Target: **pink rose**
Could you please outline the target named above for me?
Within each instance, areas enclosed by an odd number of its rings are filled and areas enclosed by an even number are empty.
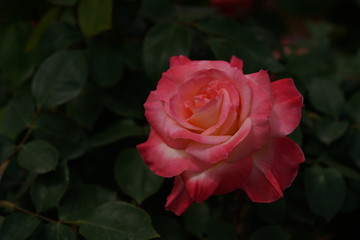
[[[291,184],[297,173],[299,164],[304,161],[304,156],[298,145],[285,136],[292,132],[299,124],[303,99],[290,78],[270,82],[268,72],[262,70],[256,73],[244,74],[242,70],[243,63],[239,58],[232,57],[230,63],[223,61],[192,61],[184,56],[175,56],[170,59],[170,69],[163,74],[155,91],[151,92],[145,104],[145,115],[151,127],[151,132],[147,141],[137,146],[141,155],[152,171],[163,177],[175,177],[174,186],[165,207],[178,215],[182,214],[194,201],[201,202],[214,194],[224,194],[239,188],[244,190],[253,202],[270,202],[283,197],[283,190]]]

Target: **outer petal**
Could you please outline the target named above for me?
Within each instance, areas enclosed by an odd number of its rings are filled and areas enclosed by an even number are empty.
[[[271,141],[260,151],[253,155],[253,167],[250,175],[242,187],[247,193],[251,200],[255,202],[271,202],[283,197],[283,190],[290,185],[297,174],[299,166],[304,160],[304,155],[298,145],[288,138],[279,138]]]
[[[261,71],[255,73],[247,74],[244,76],[254,82],[263,88],[264,88],[265,91],[269,92],[271,91],[270,82],[270,78],[267,72],[268,71],[263,70],[259,70]]]
[[[170,58],[170,68],[176,66],[183,65],[187,64],[191,62],[191,60],[185,56],[181,55],[177,56],[174,56]]]
[[[171,97],[178,90],[181,85],[190,80],[194,78],[199,72],[208,70],[212,69],[216,69],[218,71],[229,72],[232,68],[228,62],[222,61],[191,61],[191,59],[189,63],[183,64],[177,64],[175,60],[173,65],[167,72],[163,73],[162,78],[159,80],[156,91],[160,91],[162,96],[168,96],[167,99]]]
[[[229,156],[229,161],[236,161],[240,159],[244,158],[248,156],[262,148],[266,143],[270,137],[270,130],[271,132],[269,117],[270,119],[271,107],[271,98],[270,91],[266,91],[263,86],[261,86],[255,81],[250,81],[250,85],[252,90],[252,98],[249,104],[251,108],[248,116],[251,120],[252,125],[251,130],[247,136],[232,150]]]
[[[213,166],[205,171],[199,173],[187,171],[182,174],[185,184],[187,191],[192,199],[198,202],[201,202],[205,200],[210,196],[214,194],[222,194],[230,192],[242,186],[242,185],[249,175],[251,171],[252,163],[252,159],[249,157],[236,162],[229,162],[223,161]]]
[[[272,132],[272,137],[282,137],[292,132],[298,125],[300,121],[301,117],[301,109],[303,105],[303,99],[301,95],[294,85],[293,80],[288,78],[276,81],[271,83],[272,92],[273,96],[273,110],[271,114],[270,120]]]
[[[233,67],[235,67],[241,70],[243,69],[243,61],[235,56],[232,56],[230,60],[230,65]]]
[[[209,167],[208,165],[199,161],[198,161],[182,150],[178,150],[170,147],[162,140],[154,130],[151,130],[148,140],[144,143],[138,145],[137,148],[145,162],[149,166],[152,171],[161,176],[166,177],[172,177],[181,174],[185,170],[197,171],[201,171]]]
[[[177,176],[174,180],[174,186],[172,191],[168,197],[167,200],[165,207],[167,211],[168,210],[174,212],[174,213],[179,216],[195,201],[190,198],[190,196],[186,190],[182,179],[181,176]]]
[[[145,111],[145,115],[150,125],[161,137],[166,143],[168,145],[173,148],[182,149],[187,145],[187,141],[182,139],[175,139],[164,132],[168,129],[170,129],[173,131],[180,130],[184,130],[181,128],[171,119],[169,119],[168,115],[164,111],[164,104],[157,92],[153,90],[150,94],[145,104],[144,103]]]

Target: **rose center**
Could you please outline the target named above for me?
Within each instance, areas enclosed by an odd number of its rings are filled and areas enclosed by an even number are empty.
[[[191,113],[189,117],[186,120],[190,123],[196,126],[206,129],[214,125],[218,121],[219,117],[221,111],[222,97],[221,91],[212,87],[209,87],[200,93],[194,96],[192,100],[185,101],[184,105],[186,109],[188,109]]]

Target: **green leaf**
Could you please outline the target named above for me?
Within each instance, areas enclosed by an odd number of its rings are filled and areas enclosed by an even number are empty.
[[[58,150],[61,157],[67,160],[72,159],[78,157],[84,153],[87,149],[88,145],[87,139],[84,132],[74,122],[67,118],[61,115],[49,114],[45,114],[40,117],[36,123],[36,126],[33,133],[35,138],[39,139],[46,140]]]
[[[4,26],[0,25],[0,69],[3,76],[7,78],[10,83],[11,87],[16,87],[20,85],[31,76],[32,73],[35,66],[32,53],[25,52],[25,48],[26,42],[31,32],[30,24],[19,22],[20,23],[9,24]],[[23,4],[18,4],[23,7]]]
[[[14,140],[21,131],[31,126],[34,116],[35,107],[32,100],[31,96],[28,94],[19,95],[14,97],[7,106],[2,114],[2,116],[0,119],[0,132]]]
[[[83,40],[83,36],[80,31],[75,27],[67,23],[61,21],[57,21],[50,26],[44,33],[40,41],[40,42],[37,46],[36,51],[38,52],[37,57],[40,64],[49,56],[54,53],[68,48]]]
[[[349,147],[349,154],[351,158],[358,167],[360,168],[360,134],[360,130],[358,129],[354,131],[353,137],[351,143]]]
[[[305,175],[305,190],[307,201],[309,205],[311,210],[315,213],[323,217],[329,221],[342,207],[345,199],[346,193],[346,186],[345,182],[343,178],[335,168],[328,168],[324,169],[316,165],[313,167],[306,170]]]
[[[330,119],[324,119],[316,123],[315,132],[319,139],[326,144],[329,144],[341,137],[343,135],[344,135],[348,127],[348,122],[342,121],[338,121]]]
[[[282,67],[277,67],[276,64],[263,63],[263,58],[258,56],[252,52],[251,48],[245,47],[237,43],[226,39],[218,38],[210,38],[207,40],[209,44],[217,59],[222,60],[229,61],[232,56],[236,56],[244,61],[244,69],[246,73],[254,72],[258,72],[260,68],[270,69],[274,71],[280,71]]]
[[[108,97],[104,102],[105,106],[112,112],[122,117],[135,118],[139,119],[144,118],[144,115],[142,106],[136,102],[131,100],[132,99],[117,99]]]
[[[346,107],[347,112],[352,118],[355,122],[360,123],[360,110],[359,112],[360,106],[360,91],[358,91],[358,92],[351,96],[350,100],[347,102]]]
[[[151,195],[158,191],[163,181],[163,178],[156,175],[146,166],[143,160],[136,149],[126,149],[121,152],[116,162],[115,167],[115,177],[120,188],[127,194],[134,198],[139,204]]]
[[[36,240],[76,240],[74,233],[70,227],[60,223],[55,224],[53,223],[48,223],[41,228],[36,236]]]
[[[89,37],[97,34],[103,31],[110,29],[112,24],[112,0],[80,0],[78,8],[78,21],[81,29],[84,34]]]
[[[177,18],[184,21],[189,21],[200,20],[205,19],[214,15],[215,13],[216,15],[216,9],[212,7],[196,6],[176,6],[176,8],[175,9]]]
[[[31,215],[20,213],[13,213],[13,214],[7,217],[1,226],[0,232],[0,236],[1,240],[24,240],[28,238],[33,232],[36,228],[40,222],[41,221],[37,218]]]
[[[89,217],[80,221],[80,225],[79,232],[88,240],[126,240],[130,239],[137,240],[142,240],[159,237],[152,227],[150,218],[144,210],[124,202],[109,202],[98,207],[89,213]]]
[[[69,221],[76,221],[80,219],[84,219],[91,212],[97,207],[102,204],[107,202],[116,200],[116,194],[113,192],[98,186],[94,185],[85,185],[70,189],[64,196],[61,201],[59,207],[59,215],[61,219]]]
[[[77,96],[80,92],[85,82],[88,73],[88,69],[84,54],[82,51],[72,51],[64,51],[58,52],[49,57],[39,68],[33,80],[31,88],[33,94],[39,106],[54,107],[70,100]]]
[[[190,46],[190,37],[189,30],[184,26],[177,23],[159,23],[152,28],[148,33],[145,40],[144,45],[143,59],[144,65],[146,72],[150,78],[154,81],[158,81],[161,77],[161,73],[165,71],[169,65],[169,61],[171,56],[180,55],[188,55]]]
[[[55,22],[58,17],[60,13],[60,8],[56,7],[53,7],[48,10],[36,26],[31,35],[29,39],[25,51],[30,51],[35,48],[38,44],[43,34],[49,27],[53,22]]]
[[[291,239],[291,235],[280,227],[278,226],[266,226],[254,232],[249,239],[252,240],[264,240],[262,239],[271,240],[289,240]]]
[[[50,3],[63,6],[71,6],[76,5],[74,4],[78,1],[76,0],[46,0]]]
[[[31,198],[36,208],[37,212],[43,212],[57,205],[65,192],[68,186],[69,180],[69,176],[67,167],[63,164],[58,167],[58,168],[55,172],[51,172],[38,176],[35,181],[31,188]]]
[[[208,206],[204,203],[197,203],[195,202],[187,209],[183,216],[185,226],[187,230],[196,236],[200,239],[202,238],[205,231],[206,222],[208,221],[209,217],[209,210]]]
[[[120,120],[109,126],[104,130],[97,134],[92,138],[91,143],[93,147],[98,147],[102,146],[107,145],[114,142],[130,137],[140,136],[144,134],[140,127],[136,125],[135,121],[129,120]]]
[[[57,165],[59,156],[57,150],[51,145],[47,142],[42,140],[34,140],[24,145],[19,153],[18,158],[18,162],[20,166],[29,171],[40,174],[55,170]]]
[[[92,127],[101,114],[103,109],[102,105],[99,103],[100,95],[97,87],[89,83],[85,85],[81,93],[74,99],[66,105],[66,109],[69,117],[73,118],[76,121],[81,125],[86,126],[84,127],[92,128]]]
[[[149,18],[153,20],[158,20],[166,18],[170,16],[173,11],[171,1],[167,0],[143,0],[142,2],[141,11],[141,15],[142,15]]]
[[[0,135],[0,163],[7,159],[12,153],[14,151],[15,145],[10,138],[6,137],[7,136]]]
[[[166,240],[186,240],[191,239],[189,235],[179,223],[179,222],[175,220],[172,218],[164,216],[155,216],[153,219],[153,224],[155,229],[159,234],[162,237],[157,239]]]
[[[360,179],[360,172],[356,171],[357,170],[346,166],[342,164],[338,161],[333,160],[326,154],[317,159],[317,161],[321,162],[325,164],[330,167],[334,168],[345,177],[347,177],[351,179],[359,181]],[[359,149],[358,146],[360,145],[356,145],[357,147],[357,149]],[[356,142],[352,142],[355,144],[356,144]],[[351,151],[350,149],[350,153],[351,155]],[[357,143],[360,144],[360,142]]]
[[[261,67],[275,71],[283,71],[283,66],[275,60],[272,54],[272,50],[263,42],[259,40],[258,36],[252,32],[246,27],[241,25],[235,21],[221,17],[211,18],[207,20],[199,22],[196,26],[200,31],[210,34],[213,38],[209,38],[209,43],[218,59],[229,61],[232,55],[234,55],[244,60],[244,69],[251,72],[256,71]]]
[[[123,73],[124,67],[121,53],[120,51],[121,49],[117,46],[108,42],[93,41],[90,45],[90,68],[91,76],[96,83],[101,86],[106,87],[112,86],[116,84],[120,79]]]
[[[234,227],[228,223],[227,223],[220,219],[212,218],[207,222],[206,227],[206,233],[208,237],[209,240],[221,240],[225,239],[230,240],[236,240],[238,239],[236,231]]]
[[[269,223],[274,224],[279,224],[283,223],[284,220],[286,215],[287,210],[286,206],[286,202],[284,198],[274,202],[268,203],[256,203],[255,205],[258,213],[263,219]]]
[[[320,79],[312,84],[309,90],[309,98],[311,103],[314,108],[323,113],[329,116],[338,117],[341,113],[343,109],[345,101],[344,96],[340,89],[335,83],[327,81]]]

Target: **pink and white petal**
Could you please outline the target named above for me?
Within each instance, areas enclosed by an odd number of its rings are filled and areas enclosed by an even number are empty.
[[[145,111],[145,115],[150,125],[168,145],[172,148],[180,149],[184,149],[188,144],[190,140],[192,140],[204,144],[219,144],[224,142],[228,140],[231,136],[207,136],[192,132],[179,125],[176,121],[168,116],[164,110],[164,102],[160,100],[158,95],[156,91],[150,92],[150,94],[145,104],[144,103]]]
[[[270,78],[266,70],[261,70],[258,72],[249,74],[245,74],[246,79],[247,78],[258,85],[262,87],[265,91],[270,92],[271,90],[270,82]]]
[[[237,119],[238,115],[239,107],[239,97],[238,93],[233,85],[228,86],[223,86],[219,91],[222,97],[222,104],[221,109],[218,120],[214,125],[207,129],[201,134],[206,135],[225,135],[230,132],[231,136],[234,133],[229,131],[232,127]]]
[[[229,155],[228,157],[228,161],[232,162],[233,161],[237,161],[251,155],[252,154],[260,149],[265,145],[268,140],[270,136],[270,127],[268,119],[260,118],[255,121],[252,118],[252,126],[250,131],[246,137],[235,147]]]
[[[240,142],[237,145],[232,151],[229,156],[229,161],[236,161],[250,155],[263,147],[269,139],[271,131],[270,125],[271,99],[270,93],[265,91],[263,88],[256,83],[251,81],[250,84],[252,91],[252,98],[250,102],[250,112],[248,117],[251,121],[251,130],[247,136]],[[189,152],[186,147],[185,151]]]
[[[186,82],[192,79],[197,78],[199,73],[203,71],[211,70],[215,70],[218,72],[225,72],[225,73],[231,69],[229,63],[222,61],[192,61],[188,63],[183,65],[176,65],[170,68],[169,70],[162,74],[162,76],[158,83],[156,91],[160,92],[162,96],[167,96],[167,99],[174,95],[179,88]]]
[[[184,149],[187,145],[188,140],[180,139],[176,139],[172,138],[168,135],[166,130],[170,128],[172,131],[177,130],[182,130],[174,120],[168,118],[170,117],[164,112],[164,102],[161,100],[156,91],[152,91],[144,105],[145,111],[145,115],[150,125],[170,147],[178,149]]]
[[[281,137],[285,136],[289,134],[299,125],[301,117],[301,109],[303,105],[303,98],[299,92],[294,85],[293,80],[288,78],[276,81],[271,83],[273,98],[273,108],[272,112],[270,116],[270,121],[272,132],[272,137]]]
[[[195,159],[188,154],[184,151],[175,149],[168,146],[159,136],[154,130],[151,130],[150,135],[147,141],[141,144],[137,145],[137,149],[147,165],[148,165],[150,169],[158,175],[165,177],[172,177],[181,174],[184,170],[197,171],[201,171],[209,167],[209,165]]]
[[[207,129],[213,126],[218,122],[220,117],[222,114],[223,105],[223,101],[224,101],[222,96],[217,96],[204,106],[194,113],[191,117],[187,119],[187,122],[195,126],[198,126],[203,129]]]
[[[193,78],[181,85],[177,90],[175,95],[171,97],[168,101],[164,101],[164,109],[167,114],[179,124],[188,129],[198,131],[203,131],[205,130],[196,124],[192,124],[185,119],[191,118],[192,115],[195,115],[198,110],[199,106],[195,106],[196,96],[206,95],[206,89],[210,89],[213,84],[224,86],[223,85],[227,86],[232,83],[226,79],[228,79],[227,74],[221,71],[213,69],[206,69],[198,72],[194,74]],[[161,91],[159,94],[161,95]]]
[[[182,141],[186,142],[186,144],[185,148],[191,143],[195,142],[200,144],[215,145],[221,144],[227,141],[233,137],[229,135],[214,136],[210,135],[207,136],[192,132],[185,129],[173,129],[169,128],[167,132],[169,137],[170,136],[172,139],[176,139],[178,141]],[[194,141],[189,141],[189,140],[193,140]],[[169,118],[168,121],[170,121]]]
[[[253,155],[252,154],[253,162],[253,167],[250,175],[242,187],[248,195],[252,201],[257,202],[263,202],[263,203],[275,201],[282,197],[284,189],[290,186],[297,174],[299,166],[304,160],[304,156],[301,150],[297,144],[288,138],[279,138],[271,141],[260,151]]]
[[[236,162],[232,162],[222,161],[208,169],[204,171],[199,173],[195,172],[185,171],[182,175],[187,191],[192,199],[198,202],[201,202],[205,200],[209,197],[214,194],[224,194],[232,191],[241,187],[250,174],[252,167],[252,160],[250,157],[243,159]]]
[[[230,65],[233,67],[235,67],[241,70],[243,69],[243,61],[235,56],[232,56],[230,60]]]
[[[239,108],[239,123],[242,123],[248,116],[251,110],[252,99],[253,95],[249,82],[250,82],[250,80],[246,78],[242,72],[240,70],[233,68],[234,70],[231,75],[231,79],[234,85],[237,90],[240,101],[239,102],[240,107]]]
[[[211,146],[207,144],[202,144],[198,142],[190,142],[185,149],[186,152],[195,158],[201,161],[206,163],[213,164],[228,158],[229,153],[250,133],[252,127],[251,120],[247,118],[244,122],[240,129],[228,140],[224,143]]]
[[[179,216],[184,213],[187,208],[195,201],[190,198],[190,196],[186,190],[182,179],[181,176],[176,176],[174,180],[174,186],[171,193],[170,194],[167,198],[167,201],[165,206],[166,210],[174,212],[175,214]]]
[[[170,68],[175,66],[179,66],[187,64],[191,62],[191,60],[185,56],[181,55],[177,56],[172,56],[170,59]]]

